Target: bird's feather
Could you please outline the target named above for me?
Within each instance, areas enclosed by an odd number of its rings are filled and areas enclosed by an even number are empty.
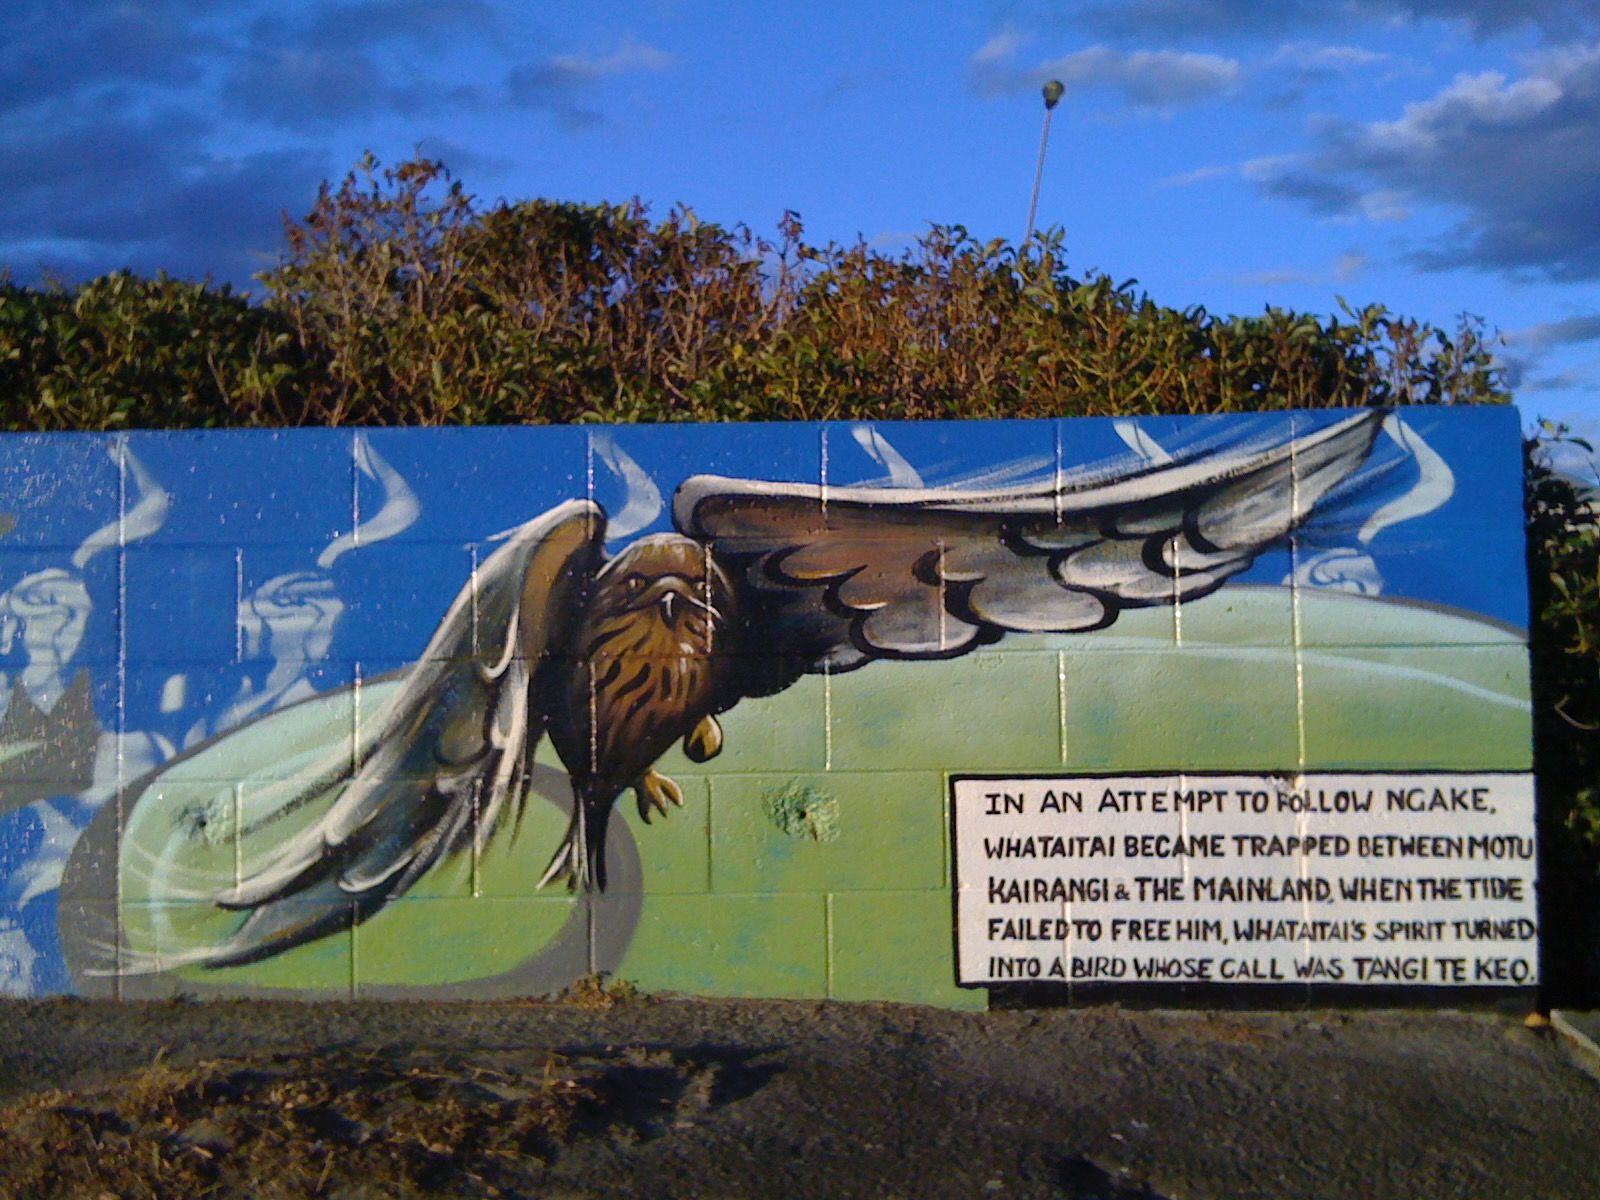
[[[982,489],[831,488],[696,476],[678,488],[673,517],[682,535],[641,539],[604,568],[605,516],[593,502],[571,501],[514,530],[456,598],[422,656],[379,712],[363,718],[348,765],[329,764],[273,797],[278,820],[317,802],[326,809],[214,900],[248,915],[231,938],[183,959],[217,966],[254,961],[361,920],[407,889],[442,858],[486,841],[523,802],[534,747],[548,734],[569,771],[577,796],[572,824],[542,883],[567,873],[576,886],[603,886],[606,818],[617,794],[698,721],[745,698],[775,693],[809,672],[848,671],[875,659],[949,659],[1014,632],[1070,632],[1104,628],[1125,609],[1203,597],[1286,537],[1368,458],[1384,416],[1373,411],[1339,420],[1297,438],[1171,458],[1119,473],[1050,479],[1034,486]],[[622,679],[620,646],[649,645],[655,604],[628,584],[684,577],[689,560],[702,564],[706,590],[683,601],[705,617],[704,638],[649,659],[612,694],[597,659]]]
[[[419,661],[393,699],[368,722],[341,793],[322,817],[287,841],[273,856],[215,899],[220,906],[250,912],[236,933],[201,960],[216,967],[260,959],[362,918],[408,888],[440,859],[487,840],[503,824],[507,809],[524,803],[526,775],[546,717],[530,700],[536,675],[552,650],[560,650],[568,617],[603,557],[604,515],[589,501],[563,504],[517,530],[486,560],[452,604]]]
[[[1319,502],[1367,458],[1384,416],[1370,411],[1345,419],[1299,438],[1172,460],[1109,478],[1049,480],[1031,487],[974,492],[960,489],[824,488],[697,476],[684,482],[674,500],[674,519],[680,531],[707,544],[736,587],[750,669],[738,683],[739,695],[768,695],[807,672],[844,672],[876,659],[931,659],[957,656],[1012,632],[1073,632],[1105,627],[1125,608],[1193,600],[1212,591],[1290,533]]]

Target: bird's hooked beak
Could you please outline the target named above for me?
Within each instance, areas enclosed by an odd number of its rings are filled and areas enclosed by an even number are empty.
[[[664,619],[669,625],[675,623],[675,619],[681,603],[678,593],[674,591],[668,590],[663,593],[658,602]]]

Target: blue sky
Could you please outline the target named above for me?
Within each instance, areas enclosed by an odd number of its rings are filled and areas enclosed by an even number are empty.
[[[1037,89],[1052,76],[1069,86],[1053,124],[1038,223],[1064,227],[1071,267],[1135,279],[1163,303],[1250,314],[1270,305],[1330,313],[1341,296],[1445,324],[1470,311],[1500,332],[1523,414],[1555,418],[1600,436],[1600,4],[1593,0],[1035,0],[1013,3],[547,3],[465,0],[11,0],[0,49],[0,262],[26,282],[46,268],[71,279],[123,266],[245,283],[280,252],[282,212],[304,213],[320,180],[339,177],[367,149],[391,163],[420,151],[443,159],[476,195],[687,204],[704,218],[772,232],[784,209],[798,210],[813,240],[864,238],[891,253],[932,223],[960,223],[982,238],[1022,236],[1043,110]]]

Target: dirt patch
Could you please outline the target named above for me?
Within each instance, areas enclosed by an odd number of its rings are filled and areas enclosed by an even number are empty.
[[[623,1006],[648,1002],[630,981],[613,979],[608,983],[605,974],[590,974],[581,977],[561,992],[555,1002],[590,1011],[607,1011]],[[541,1005],[547,1002],[531,998],[527,1003]]]
[[[0,1196],[57,1197],[332,1196],[704,1197],[1073,1197],[1079,1200],[1242,1200],[1485,1197],[1589,1200],[1600,1172],[1600,1087],[1570,1061],[1549,1031],[1491,1014],[1370,1012],[1208,1013],[1091,1009],[956,1013],[908,1006],[642,999],[592,980],[562,1003],[0,1003],[0,1157]]]
[[[688,1126],[712,1107],[718,1092],[718,1067],[638,1048],[574,1059],[549,1054],[533,1073],[495,1069],[448,1057],[386,1048],[364,1053],[341,1051],[205,1061],[179,1069],[162,1063],[87,1091],[53,1091],[0,1110],[0,1160],[8,1193],[51,1200],[91,1196],[401,1197],[442,1190],[457,1196],[518,1196],[542,1181],[552,1160],[580,1139],[606,1139],[621,1145],[636,1144]]]

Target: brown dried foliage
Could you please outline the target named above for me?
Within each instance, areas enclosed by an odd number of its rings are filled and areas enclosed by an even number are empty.
[[[48,1093],[0,1109],[0,1193],[39,1200],[110,1196],[121,1198],[260,1197],[402,1198],[425,1194],[471,1197],[544,1195],[559,1174],[558,1158],[598,1141],[602,1153],[665,1137],[698,1124],[716,1107],[744,1095],[753,1077],[727,1077],[724,1063],[635,1045],[564,1055],[534,1048],[489,1049],[469,1060],[419,1049],[388,1048],[361,1053],[335,1048],[182,1066],[160,1063],[92,1090]]]
[[[936,227],[895,256],[865,245],[809,244],[796,214],[785,214],[773,238],[703,222],[683,208],[654,221],[642,204],[584,205],[541,200],[480,204],[436,163],[418,160],[386,170],[368,159],[336,186],[325,185],[305,219],[288,223],[286,258],[264,276],[260,303],[206,285],[114,274],[74,288],[26,288],[0,281],[0,425],[9,429],[373,424],[388,425],[920,417],[1029,417],[1504,400],[1481,327],[1469,318],[1450,334],[1371,306],[1326,319],[1271,308],[1259,316],[1227,317],[1160,306],[1129,283],[1068,272],[1059,231],[1020,246],[975,240],[960,226]]]
[[[1021,246],[978,242],[959,227],[936,227],[897,257],[865,245],[810,245],[796,214],[785,214],[774,240],[702,222],[682,208],[653,223],[642,204],[588,206],[541,201],[479,205],[435,163],[411,162],[385,172],[369,161],[321,196],[306,220],[290,225],[288,259],[262,279],[309,367],[307,421],[411,424],[677,420],[1054,416],[1498,400],[1495,368],[1476,323],[1465,319],[1453,337],[1375,306],[1327,320],[1276,310],[1250,318],[1215,318],[1201,309],[1173,310],[1103,276],[1077,280],[1066,271],[1058,232]]]
[[[1161,306],[1130,283],[1068,271],[1059,230],[1020,246],[975,240],[961,226],[935,227],[898,255],[857,244],[808,244],[798,215],[785,213],[773,238],[703,222],[683,208],[654,221],[641,203],[586,205],[539,200],[481,204],[437,163],[419,159],[386,170],[369,157],[336,186],[325,184],[306,218],[288,223],[286,258],[264,276],[260,303],[205,285],[113,274],[74,288],[26,288],[0,280],[0,428],[16,430],[253,425],[390,425],[1184,414],[1345,406],[1503,402],[1508,398],[1481,322],[1465,316],[1448,332],[1368,304],[1326,318],[1276,309],[1248,317]],[[1597,618],[1594,508],[1532,458],[1528,478],[1535,594],[1534,681],[1548,839],[1566,857],[1547,865],[1592,892],[1600,850],[1600,810],[1593,773],[1597,696],[1592,634]],[[1592,991],[1600,995],[1600,940],[1591,938]]]

